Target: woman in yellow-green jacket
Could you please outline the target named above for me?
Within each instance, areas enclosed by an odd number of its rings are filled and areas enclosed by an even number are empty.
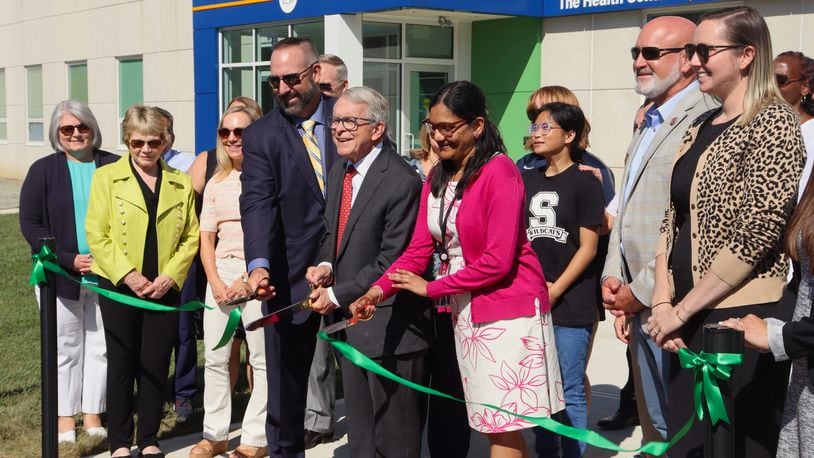
[[[169,144],[167,119],[153,107],[137,106],[129,108],[122,123],[123,141],[130,151],[118,161],[95,173],[91,187],[86,226],[87,238],[93,258],[92,271],[100,276],[100,287],[175,307],[179,301],[179,292],[198,247],[199,231],[194,205],[194,193],[189,176],[166,165],[160,158]],[[108,436],[112,457],[129,456],[133,438],[133,412],[138,411],[138,445],[140,456],[162,457],[156,438],[162,414],[170,356],[177,328],[177,313],[151,311],[133,307],[105,298],[99,298],[108,350],[107,390]],[[137,401],[133,400],[133,383],[138,380]]]

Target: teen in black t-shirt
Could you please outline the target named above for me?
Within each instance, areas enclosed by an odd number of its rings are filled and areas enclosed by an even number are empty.
[[[546,157],[546,166],[522,173],[526,189],[527,236],[539,258],[547,281],[558,356],[563,380],[566,409],[561,415],[561,421],[579,428],[587,427],[587,412],[584,380],[588,349],[594,324],[598,318],[597,272],[592,263],[597,251],[598,231],[604,220],[604,201],[602,185],[591,173],[580,171],[577,166],[581,152],[578,142],[585,124],[585,118],[579,107],[562,103],[551,103],[541,107],[529,129],[534,153]],[[539,456],[557,456],[560,447],[563,456],[581,456],[585,450],[585,443],[573,440],[560,437],[535,427],[537,452]]]

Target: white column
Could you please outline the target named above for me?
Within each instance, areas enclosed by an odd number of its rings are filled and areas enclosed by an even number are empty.
[[[363,82],[363,75],[362,14],[343,14],[341,15],[327,15],[324,20],[325,42],[325,53],[337,55],[344,60],[348,69],[348,77],[349,87],[361,86]]]

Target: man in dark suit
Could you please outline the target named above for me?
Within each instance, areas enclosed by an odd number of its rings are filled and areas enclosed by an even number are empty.
[[[306,298],[310,292],[305,277],[306,268],[315,262],[323,232],[322,217],[324,209],[324,175],[336,159],[336,150],[330,138],[330,119],[335,99],[323,98],[319,90],[319,56],[310,42],[301,38],[289,38],[276,43],[272,50],[269,79],[278,107],[255,122],[243,132],[244,160],[240,206],[244,232],[244,246],[248,272],[247,285],[264,302],[264,312],[271,312]],[[304,457],[303,428],[307,382],[320,316],[309,311],[301,311],[265,328],[268,388],[267,436],[269,457]]]
[[[382,95],[370,88],[356,87],[348,90],[339,97],[334,108],[331,127],[338,154],[343,160],[331,169],[327,183],[328,195],[325,213],[325,231],[320,250],[320,264],[308,269],[307,280],[322,286],[311,293],[313,310],[329,315],[338,307],[345,309],[368,289],[398,257],[408,245],[416,221],[421,184],[419,177],[397,153],[392,142],[387,139],[388,103]],[[426,412],[426,396],[360,368],[343,358],[341,362],[344,391],[347,409],[350,455],[354,457],[399,456],[421,456],[421,434]],[[431,341],[430,302],[407,292],[401,292],[378,307],[372,320],[347,328],[346,338],[349,343],[394,373],[420,384],[426,384],[428,377],[426,353]]]

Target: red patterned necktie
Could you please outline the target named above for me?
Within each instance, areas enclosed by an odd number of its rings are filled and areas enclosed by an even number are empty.
[[[352,180],[356,172],[355,168],[349,164],[346,169],[344,177],[340,204],[336,243],[336,254],[338,254],[339,249],[351,209],[353,191]]]

